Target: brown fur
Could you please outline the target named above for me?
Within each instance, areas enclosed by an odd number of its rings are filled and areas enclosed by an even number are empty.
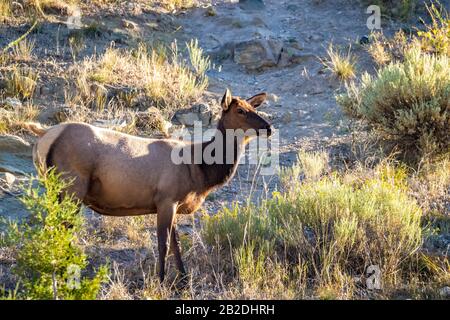
[[[85,204],[97,212],[105,215],[124,216],[157,213],[157,222],[158,244],[160,256],[160,279],[164,279],[164,269],[168,237],[180,271],[184,273],[175,227],[173,223],[176,214],[191,214],[200,207],[208,193],[227,182],[234,174],[240,155],[248,139],[241,142],[236,138],[228,144],[224,143],[224,156],[230,151],[234,152],[234,161],[230,164],[207,163],[193,164],[174,164],[171,160],[171,153],[174,148],[182,148],[184,152],[193,152],[195,145],[176,140],[166,139],[145,139],[81,123],[66,123],[45,129],[36,124],[28,123],[25,127],[40,136],[34,151],[35,165],[46,170],[53,165],[64,178],[75,179],[67,192],[73,194]],[[226,129],[269,129],[270,125],[256,113],[255,108],[265,100],[266,94],[259,94],[247,100],[232,97],[228,89],[222,101],[223,113],[218,125],[218,133],[224,133]],[[215,139],[201,144],[202,151]]]

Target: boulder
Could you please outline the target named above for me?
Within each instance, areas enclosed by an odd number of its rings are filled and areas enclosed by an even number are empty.
[[[439,291],[440,296],[445,299],[449,299],[450,297],[450,287],[448,286],[441,288]]]
[[[4,103],[6,107],[13,109],[17,109],[22,107],[23,106],[22,103],[19,99],[15,98],[14,98],[9,97],[5,99]]]
[[[74,116],[74,109],[66,105],[60,105],[58,106],[53,106],[45,108],[41,112],[38,117],[38,121],[41,123],[58,123],[67,121],[73,114]]]
[[[201,122],[203,126],[208,126],[211,122],[212,112],[209,106],[205,104],[199,103],[201,104],[194,104],[191,108],[178,110],[172,118],[172,122],[175,124],[187,126],[194,126],[194,122]]]
[[[1,135],[0,138],[0,150],[1,154],[5,153],[22,154],[27,154],[31,151],[31,147],[30,144],[21,138],[16,136],[10,135]]]
[[[251,39],[253,40],[244,41],[235,45],[234,52],[234,61],[238,64],[242,65],[249,70],[256,70],[268,67],[273,67],[277,65],[279,61],[283,46],[281,41],[273,39]]]
[[[138,24],[130,20],[124,19],[121,22],[123,27],[127,29],[133,30],[137,30],[138,28]]]
[[[7,172],[15,174],[24,174],[33,172],[32,154],[32,150],[31,145],[24,140],[16,136],[8,135],[2,135],[0,138],[0,172]]]
[[[8,187],[12,187],[16,181],[16,177],[12,174],[8,172],[0,172],[0,180],[1,180],[5,181],[8,186]]]

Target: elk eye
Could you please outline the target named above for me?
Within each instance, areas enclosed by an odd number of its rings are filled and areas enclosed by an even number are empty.
[[[243,109],[239,109],[236,111],[240,114],[245,114],[245,111]]]

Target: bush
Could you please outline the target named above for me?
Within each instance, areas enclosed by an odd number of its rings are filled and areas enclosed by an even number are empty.
[[[337,97],[338,102],[346,113],[351,117],[364,120],[385,139],[393,140],[404,150],[408,150],[412,147],[423,155],[429,153],[444,153],[448,151],[450,140],[449,130],[450,122],[450,62],[449,57],[442,55],[433,55],[422,52],[416,45],[406,50],[404,61],[392,63],[383,68],[373,77],[367,73],[363,75],[361,85],[351,84],[347,86],[347,92]]]
[[[430,7],[427,4],[427,9],[432,20],[431,25],[426,25],[426,31],[419,31],[418,34],[423,49],[429,52],[440,54],[445,54],[450,57],[450,18],[448,12],[441,5],[437,5],[433,2]]]
[[[388,287],[400,281],[412,267],[415,254],[422,243],[421,210],[414,200],[409,197],[405,185],[405,175],[402,170],[382,165],[370,176],[361,177],[355,174],[344,175],[332,174],[316,180],[311,179],[291,181],[289,189],[283,193],[275,192],[272,199],[265,200],[259,207],[252,205],[223,210],[213,217],[206,217],[204,221],[204,240],[211,245],[219,245],[225,253],[230,251],[234,252],[239,278],[251,283],[253,274],[259,282],[269,261],[287,260],[288,269],[284,275],[290,277],[290,283],[297,281],[318,293],[322,291],[329,293],[329,288],[336,288],[338,297],[350,297],[355,286],[354,277],[363,278],[366,268],[371,265],[378,265],[382,272],[382,282]],[[308,282],[298,279],[308,274]]]
[[[59,176],[50,170],[45,177],[39,178],[37,187],[32,187],[32,183],[26,190],[22,200],[31,214],[29,220],[18,223],[9,223],[4,243],[13,249],[16,262],[13,271],[19,279],[19,290],[14,295],[20,299],[96,299],[101,283],[106,280],[107,270],[106,266],[102,266],[92,278],[82,277],[80,273],[87,267],[87,258],[82,248],[78,242],[78,236],[82,230],[84,220],[77,202],[68,196],[61,197],[61,192],[69,185],[65,182],[61,181]],[[46,189],[44,193],[41,192],[42,188]]]

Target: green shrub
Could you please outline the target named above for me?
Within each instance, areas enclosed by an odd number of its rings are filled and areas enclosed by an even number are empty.
[[[96,299],[101,283],[106,280],[107,267],[103,266],[90,278],[80,274],[88,266],[87,258],[81,246],[78,242],[78,236],[82,231],[84,220],[77,202],[68,196],[61,197],[61,192],[69,185],[65,182],[61,181],[59,175],[50,170],[46,176],[38,179],[38,186],[33,187],[31,183],[25,191],[22,201],[29,211],[31,215],[27,221],[9,223],[4,243],[13,249],[16,262],[13,271],[19,279],[19,290],[13,295],[20,299]]]
[[[364,177],[334,174],[315,180],[311,179],[292,181],[288,190],[283,193],[275,192],[272,199],[265,200],[260,206],[235,207],[231,209],[224,209],[215,216],[204,218],[204,239],[210,245],[219,245],[225,253],[232,251],[236,260],[238,277],[247,282],[260,279],[264,273],[264,261],[286,259],[291,269],[284,272],[291,278],[290,283],[307,273],[310,289],[328,291],[330,284],[345,297],[349,297],[355,284],[354,278],[363,275],[368,265],[378,265],[382,272],[383,281],[387,286],[396,283],[412,268],[414,255],[422,243],[421,210],[414,200],[408,196],[404,180],[404,171],[384,165],[379,167],[372,176]]]
[[[433,55],[422,52],[416,45],[405,52],[405,58],[403,62],[391,63],[378,71],[374,78],[367,73],[363,75],[362,82],[359,86],[353,83],[347,86],[347,92],[337,97],[338,102],[350,117],[361,119],[365,121],[385,139],[396,141],[399,147],[409,151],[412,146],[423,155],[431,152],[444,153],[448,151],[450,140],[449,130],[450,122],[450,58],[444,55]]]

